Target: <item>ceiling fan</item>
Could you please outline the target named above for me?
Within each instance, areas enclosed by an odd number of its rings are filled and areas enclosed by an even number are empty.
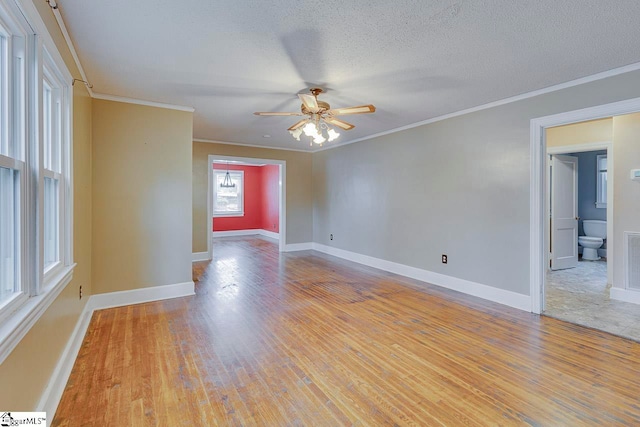
[[[310,88],[311,95],[305,94],[297,94],[302,102],[301,108],[301,112],[255,112],[254,115],[265,116],[307,116],[287,129],[295,139],[299,141],[302,133],[312,138],[314,143],[321,144],[327,140],[332,141],[336,139],[340,134],[328,125],[336,126],[344,130],[351,130],[356,126],[335,117],[342,115],[371,113],[375,112],[375,108],[372,104],[359,106],[332,109],[328,103],[318,100],[317,96],[324,91],[320,88]]]

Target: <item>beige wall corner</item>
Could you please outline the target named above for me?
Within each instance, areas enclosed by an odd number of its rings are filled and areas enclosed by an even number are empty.
[[[92,121],[93,205],[92,218],[93,246],[92,255],[93,289],[94,294],[181,283],[191,281],[192,211],[192,113],[154,107],[94,99]]]
[[[620,288],[625,288],[624,255],[624,232],[640,232],[640,182],[630,180],[630,170],[640,168],[640,113],[613,117],[614,185],[614,265],[613,286]]]
[[[312,238],[312,206],[313,202],[311,178],[312,158],[311,153],[223,144],[200,142],[193,142],[193,253],[207,252],[207,228],[212,223],[207,217],[208,155],[230,156],[278,160],[286,161],[286,244],[309,242]]]

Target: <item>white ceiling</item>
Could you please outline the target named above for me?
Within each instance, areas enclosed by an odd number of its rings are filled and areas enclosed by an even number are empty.
[[[640,0],[546,0],[524,1],[502,0],[325,0],[320,2],[304,0],[134,0],[59,0],[60,10],[94,92],[137,99],[194,107],[194,138],[286,148],[306,149],[308,143],[295,141],[285,129],[297,121],[297,117],[256,117],[253,111],[299,111],[300,102],[295,95],[317,85],[328,91],[319,97],[334,108],[371,103],[378,108],[374,114],[345,117],[357,128],[342,132],[341,143],[564,82],[640,61]]]

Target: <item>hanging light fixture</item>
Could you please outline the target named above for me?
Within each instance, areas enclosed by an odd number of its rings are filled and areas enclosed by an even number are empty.
[[[300,126],[293,130],[288,131],[296,140],[300,141],[300,138],[303,133],[311,139],[312,143],[321,144],[327,141],[331,142],[339,137],[340,133],[336,132],[333,128],[329,127],[326,122],[319,117],[316,116],[306,122],[305,126]]]
[[[232,182],[229,171],[229,164],[227,161],[227,169],[226,174],[223,181],[220,185],[221,188],[235,188],[236,184]]]

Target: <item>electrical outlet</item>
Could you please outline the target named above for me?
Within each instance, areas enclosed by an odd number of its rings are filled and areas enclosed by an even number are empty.
[[[80,285],[79,288],[79,299],[82,299],[82,285]]]
[[[442,262],[443,264],[447,264],[448,262],[448,256],[446,254],[442,254]]]
[[[330,234],[330,240],[333,240],[333,234]]]

